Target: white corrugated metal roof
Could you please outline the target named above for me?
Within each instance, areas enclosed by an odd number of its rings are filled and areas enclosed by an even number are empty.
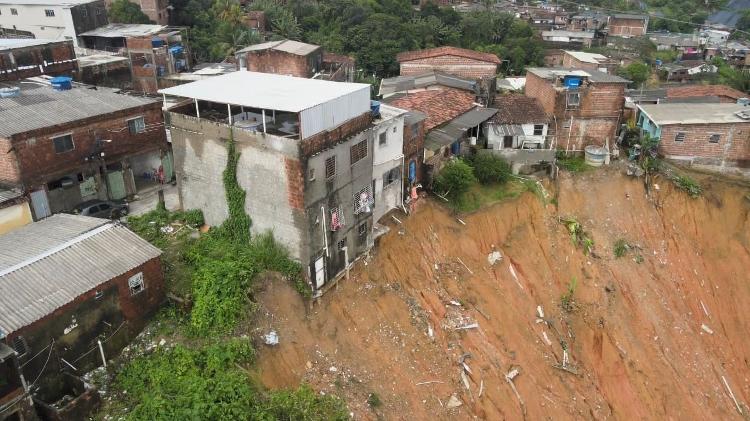
[[[89,36],[111,38],[135,37],[152,35],[161,32],[168,27],[164,25],[146,24],[131,24],[113,23],[83,33],[78,36]]]
[[[242,53],[252,51],[269,50],[267,49],[286,52],[292,54],[305,56],[319,49],[321,46],[304,43],[292,40],[283,40],[281,41],[273,41],[251,45],[240,50],[236,53]]]
[[[726,123],[745,123],[749,122],[739,117],[734,113],[741,111],[749,111],[750,107],[732,103],[663,103],[661,104],[641,104],[637,106],[648,116],[650,120],[659,125],[674,124],[706,124],[713,123],[717,124]]]
[[[223,104],[229,104],[264,109],[292,112],[299,112],[366,89],[369,97],[370,84],[337,82],[309,79],[273,74],[244,71],[238,71],[231,73],[157,91],[166,95],[195,99]]]
[[[12,200],[16,199],[23,196],[24,194],[22,190],[18,188],[4,188],[0,185],[0,204]]]
[[[607,60],[606,56],[600,54],[583,52],[579,51],[567,51],[566,49],[565,53],[569,55],[582,62],[596,64],[598,64],[603,61]]]
[[[101,219],[74,215],[58,214],[41,221],[31,224],[0,236],[0,332],[11,333],[53,312],[81,295],[114,278],[160,255],[161,251],[120,224]]]

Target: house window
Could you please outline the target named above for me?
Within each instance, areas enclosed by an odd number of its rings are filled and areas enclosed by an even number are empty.
[[[387,132],[385,131],[379,134],[379,146],[382,146],[386,145],[387,141]]]
[[[54,10],[50,9],[45,9],[45,16],[48,17],[54,17],[55,15],[55,14]]]
[[[580,94],[577,92],[572,92],[567,94],[567,105],[570,107],[575,107],[579,106],[580,102]]]
[[[330,231],[336,231],[344,226],[345,226],[345,219],[344,215],[343,210],[340,206],[335,206],[330,209]]]
[[[308,171],[308,180],[310,181],[314,181],[315,179],[315,170],[314,168],[310,168]]]
[[[326,179],[330,179],[334,177],[336,174],[336,158],[335,156],[331,156],[325,160],[325,173]]]
[[[417,122],[418,123],[413,123],[411,126],[411,137],[412,139],[416,138],[419,134],[419,123]]]
[[[86,9],[85,7],[81,9],[81,13],[82,17],[86,18],[88,16],[87,7]]]
[[[18,15],[18,13],[17,9],[13,8],[11,8],[10,11],[11,11],[11,15]]]
[[[543,125],[534,125],[534,130],[533,134],[536,136],[540,136],[543,135],[543,131],[544,127]]]
[[[133,119],[127,120],[127,125],[130,133],[133,134],[141,133],[145,131],[145,122],[143,117],[138,117]]]
[[[100,8],[96,8],[95,10],[95,14],[98,16],[102,14],[102,12]]]
[[[132,295],[135,295],[141,292],[145,289],[143,273],[139,272],[128,279],[128,286]]]
[[[345,238],[341,240],[337,243],[337,248],[338,250],[342,250],[346,247],[347,243],[346,238]]]
[[[390,170],[386,171],[383,175],[383,186],[385,187],[394,183],[399,180],[400,176],[400,167],[395,167]]]
[[[98,300],[102,298],[103,298],[104,293],[102,292],[104,291],[98,290],[95,293],[95,299]]]
[[[367,232],[367,222],[364,222],[358,226],[358,232],[359,236],[366,236]]]
[[[720,134],[711,134],[709,138],[709,142],[712,143],[719,143],[721,136]]]
[[[12,345],[13,349],[17,352],[18,356],[21,357],[28,353],[28,346],[26,340],[21,336],[17,336],[12,340]]]
[[[354,207],[354,214],[366,213],[370,213],[374,204],[374,199],[372,193],[371,187],[372,186],[368,185],[353,195]]]
[[[350,147],[350,157],[351,165],[353,165],[367,156],[367,140],[364,140]]]
[[[56,137],[52,139],[53,141],[55,152],[58,154],[74,150],[74,144],[72,138],[72,134],[67,134],[62,136]]]
[[[685,132],[677,132],[674,140],[676,142],[682,142],[685,140],[685,136],[686,136]]]

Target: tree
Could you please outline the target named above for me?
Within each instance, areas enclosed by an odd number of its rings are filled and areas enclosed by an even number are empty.
[[[476,156],[472,163],[474,174],[481,184],[498,183],[505,183],[510,177],[512,173],[510,166],[505,160],[491,153],[481,153]]]
[[[115,0],[112,4],[108,15],[109,21],[115,23],[138,24],[146,24],[153,23],[147,15],[141,10],[140,6],[127,0]]]
[[[435,189],[440,193],[444,193],[451,198],[459,201],[462,197],[477,180],[471,167],[462,160],[458,159],[450,162],[439,173],[435,180]]]
[[[626,77],[634,83],[637,88],[648,79],[650,75],[650,68],[647,64],[639,62],[634,62],[624,68],[625,73]]]

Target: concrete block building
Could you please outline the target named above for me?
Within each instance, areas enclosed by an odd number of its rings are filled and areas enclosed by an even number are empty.
[[[123,199],[157,183],[153,174],[161,166],[167,179],[171,179],[171,161],[159,100],[123,94],[108,88],[97,88],[68,82],[68,86],[56,91],[47,78],[33,78],[17,82],[0,83],[0,87],[7,88],[10,96],[0,99],[0,183],[21,187],[30,198],[35,219],[42,219],[54,213],[71,210],[84,201],[96,199]]]
[[[621,77],[593,70],[585,70],[566,68],[527,68],[525,95],[537,99],[551,119],[549,132],[555,147],[570,150],[581,150],[588,144],[604,145],[607,140],[614,143],[622,118],[624,103],[624,91],[628,81]]]
[[[400,65],[400,76],[420,75],[431,71],[435,71],[472,79],[493,78],[497,75],[501,61],[496,55],[455,47],[446,46],[442,47],[398,53],[396,58]]]
[[[104,0],[1,0],[0,5],[0,38],[33,38],[51,40],[70,40],[78,47],[78,35],[108,23],[106,9]]]
[[[636,37],[645,35],[647,32],[649,20],[649,15],[627,14],[614,14],[609,16],[607,25],[609,36],[628,37]]]
[[[615,60],[601,54],[576,51],[569,51],[565,50],[563,54],[560,66],[561,67],[598,71],[606,73],[615,73],[619,63]]]
[[[397,120],[382,116],[375,119],[370,100],[370,85],[324,81],[246,71],[239,71],[161,90],[166,100],[166,117],[172,138],[178,187],[183,207],[202,209],[208,224],[219,225],[227,218],[228,212],[222,177],[227,161],[227,142],[232,138],[240,155],[237,171],[238,182],[247,193],[245,209],[252,220],[252,233],[271,231],[307,269],[307,275],[314,289],[323,288],[356,257],[372,246],[373,213],[376,207],[375,191],[383,174],[373,174],[375,150],[379,156],[378,167],[393,169],[396,165],[389,148],[380,159],[380,133],[387,132],[385,143],[397,145],[399,133]]]
[[[638,104],[637,126],[654,138],[659,140],[659,153],[666,158],[714,170],[740,172],[750,175],[750,107],[741,103],[668,103],[664,104]]]
[[[138,334],[166,297],[160,261],[161,251],[117,222],[76,215],[60,214],[0,235],[0,340],[13,350],[20,365],[20,372],[34,389],[20,389],[21,396],[30,396],[42,419],[86,419],[86,413],[98,399],[98,395],[79,379],[87,371],[102,364],[102,356],[114,356]]]
[[[262,43],[249,46],[237,51],[236,56],[239,70],[246,70],[254,72],[258,72],[335,81],[354,81],[354,61],[349,57],[325,53],[322,47],[293,40],[282,40]]]

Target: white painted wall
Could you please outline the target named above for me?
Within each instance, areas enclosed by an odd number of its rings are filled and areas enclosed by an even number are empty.
[[[404,110],[381,104],[381,116],[383,120],[373,129],[374,134],[373,177],[375,184],[375,208],[373,213],[374,221],[378,221],[385,213],[401,205],[402,181],[404,176],[403,159],[403,146]],[[388,185],[384,185],[384,174],[394,168],[400,168],[399,180]],[[381,132],[386,134],[386,143],[381,146],[379,141]]]
[[[0,26],[4,28],[14,29],[28,31],[34,34],[37,39],[44,39],[57,40],[68,39],[77,44],[76,36],[71,13],[70,8],[62,5],[23,5],[7,3],[0,3]],[[44,12],[48,9],[54,11],[54,17],[48,17]],[[11,8],[17,9],[18,14],[14,16],[11,12]]]
[[[543,148],[545,145],[545,141],[548,131],[548,124],[543,125],[542,135],[534,135],[534,124],[525,124],[521,126],[524,136],[515,136],[513,142],[513,148],[520,148],[525,140],[528,144],[530,142],[540,142]],[[504,135],[497,133],[493,129],[494,123],[489,123],[487,132],[488,140],[488,149],[503,150]]]

